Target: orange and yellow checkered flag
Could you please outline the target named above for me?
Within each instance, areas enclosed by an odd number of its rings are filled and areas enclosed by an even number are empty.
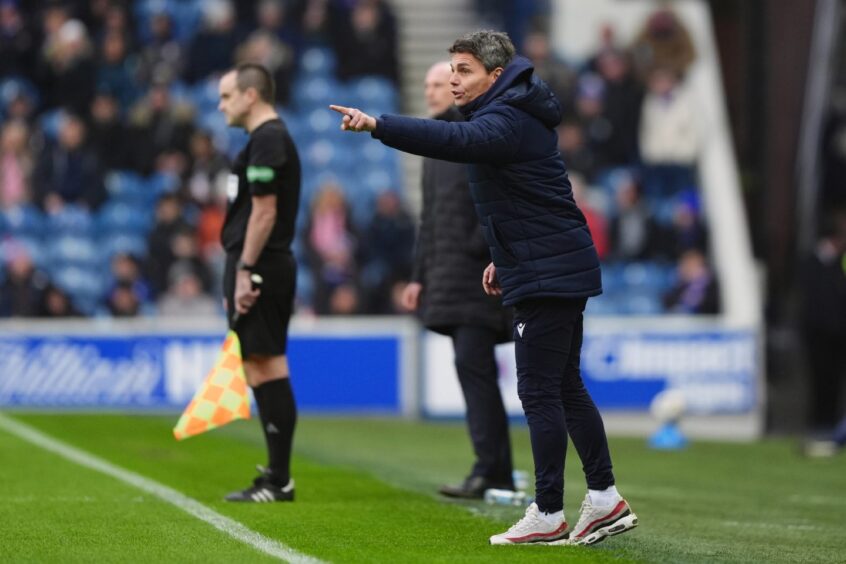
[[[207,376],[203,384],[185,410],[173,430],[176,439],[181,440],[218,427],[237,419],[248,419],[250,415],[250,404],[246,378],[243,367],[240,344],[236,332],[229,330],[216,363]]]

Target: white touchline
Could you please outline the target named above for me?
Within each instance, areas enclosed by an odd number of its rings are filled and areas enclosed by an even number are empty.
[[[0,428],[22,439],[80,465],[113,477],[157,497],[162,500],[211,525],[230,536],[266,554],[294,564],[322,564],[321,560],[299,552],[277,541],[252,530],[240,523],[222,515],[197,501],[171,488],[145,477],[112,464],[107,461],[48,436],[27,425],[10,418],[0,413]]]

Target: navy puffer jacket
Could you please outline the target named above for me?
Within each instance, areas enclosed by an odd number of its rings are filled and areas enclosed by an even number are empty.
[[[599,261],[584,216],[575,204],[565,166],[559,155],[555,127],[561,120],[560,106],[548,86],[534,75],[531,63],[523,57],[516,57],[487,92],[461,109],[469,121],[449,122],[382,114],[372,135],[387,145],[403,151],[432,158],[467,163],[471,192],[503,293],[503,303],[508,305],[535,297],[583,298],[601,294]]]

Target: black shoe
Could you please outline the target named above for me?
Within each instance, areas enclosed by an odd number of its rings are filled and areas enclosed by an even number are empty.
[[[493,488],[514,491],[514,487],[513,483],[499,483],[490,481],[483,477],[479,476],[469,476],[461,485],[444,485],[439,488],[439,493],[447,497],[469,499],[482,499],[486,490]]]
[[[272,482],[270,470],[259,467],[260,476],[255,479],[252,486],[244,490],[233,492],[225,496],[224,500],[231,502],[257,502],[294,501],[294,480],[290,479],[284,487],[280,487]]]

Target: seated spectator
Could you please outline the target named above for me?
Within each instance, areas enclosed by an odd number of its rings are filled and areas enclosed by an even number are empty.
[[[276,102],[283,105],[287,105],[290,97],[290,88],[296,66],[293,48],[283,42],[269,31],[259,30],[249,35],[246,41],[238,47],[236,54],[236,63],[243,63],[251,62],[260,64],[270,71],[275,81],[275,94]]]
[[[3,96],[1,110],[8,121],[20,121],[32,126],[34,122],[35,114],[37,103],[34,92],[30,91],[26,88],[19,86],[4,87],[2,94]]]
[[[397,28],[396,20],[388,4],[381,0],[360,0],[354,3],[348,18],[338,18],[339,30],[335,33],[333,46],[338,60],[337,73],[339,79],[346,80],[357,77],[372,75],[382,76],[391,79],[394,83],[399,84],[399,74]]]
[[[182,45],[175,37],[173,33],[173,25],[170,15],[165,11],[158,11],[151,17],[150,24],[151,40],[141,49],[138,70],[138,80],[140,84],[148,84],[156,82],[169,83],[181,76],[185,62],[185,51]]]
[[[189,158],[191,163],[188,172],[186,184],[190,198],[193,202],[202,207],[213,203],[216,194],[223,192],[229,172],[228,160],[216,150],[210,133],[206,131],[195,131],[191,137]]]
[[[597,74],[587,73],[580,77],[576,92],[575,106],[576,116],[574,120],[579,126],[584,136],[585,150],[593,159],[592,165],[596,171],[611,166],[605,154],[605,149],[614,133],[613,126],[605,115],[603,102],[605,89],[605,82]],[[565,164],[569,164],[565,159]]]
[[[157,169],[157,161],[164,156],[178,154],[187,159],[190,140],[194,130],[194,108],[187,103],[173,102],[166,83],[154,83],[146,97],[138,102],[130,112],[129,119],[132,146],[133,168],[146,175]]]
[[[97,90],[102,91],[108,91],[118,102],[122,110],[128,109],[135,100],[138,92],[138,86],[135,82],[134,71],[135,67],[132,57],[128,54],[125,37],[114,33],[109,33],[103,38],[97,72]]]
[[[598,158],[588,146],[585,132],[581,123],[575,119],[569,119],[564,121],[557,127],[559,151],[568,171],[582,174],[588,183],[594,180],[598,171]]]
[[[47,277],[36,268],[29,254],[22,245],[10,244],[7,254],[6,271],[6,277],[0,288],[0,317],[29,317],[38,315],[43,291],[47,284]]]
[[[344,283],[333,289],[329,300],[328,309],[324,313],[330,315],[352,315],[360,313],[359,293],[355,285],[351,283]]]
[[[21,11],[17,2],[5,0],[0,3],[0,77],[18,75],[34,79],[35,57],[37,50],[36,37]]]
[[[569,174],[574,199],[584,216],[593,239],[594,245],[600,260],[605,260],[609,252],[608,229],[607,221],[603,213],[593,205],[589,198],[588,190],[585,186],[585,180],[577,173]]]
[[[630,175],[626,175],[615,187],[616,212],[611,223],[611,257],[616,260],[629,261],[649,260],[655,257],[659,252],[658,227],[653,217],[650,207],[641,199],[640,188],[634,178]]]
[[[148,256],[145,266],[145,271],[151,282],[154,293],[158,295],[165,291],[167,284],[167,273],[174,260],[171,246],[171,242],[176,233],[191,230],[191,226],[182,218],[182,206],[176,194],[164,194],[156,204],[155,224],[148,237]]]
[[[664,253],[674,260],[678,258],[688,250],[698,250],[704,253],[707,248],[707,232],[701,216],[699,198],[695,192],[686,192],[677,198],[673,208],[672,222],[667,232],[663,237],[665,248]]]
[[[358,240],[344,196],[337,186],[330,184],[323,187],[314,199],[311,212],[306,225],[304,241],[308,264],[314,279],[314,311],[318,314],[328,314],[339,309],[332,304],[336,299],[347,308],[354,309],[358,307],[357,287],[357,271],[356,256],[358,252]],[[355,301],[355,307],[350,305]],[[356,298],[352,300],[350,294]]]
[[[178,266],[179,267],[190,271],[199,279],[204,292],[208,292],[211,287],[211,274],[208,266],[200,254],[195,231],[192,229],[181,229],[175,233],[171,239],[170,245],[172,260],[171,264],[167,266],[167,272],[169,277],[171,271]]]
[[[219,73],[231,67],[233,62],[232,55],[236,50],[240,39],[236,25],[235,12],[231,0],[209,0],[202,3],[203,17],[202,29],[192,40],[189,49],[185,77],[188,82],[194,83],[204,79],[215,73]]]
[[[106,197],[99,157],[86,143],[86,126],[80,118],[74,115],[67,115],[62,118],[59,130],[57,143],[48,143],[40,156],[33,177],[34,198],[47,213],[57,213],[66,204],[80,204],[94,210]]]
[[[295,21],[299,22],[302,33],[304,44],[329,44],[340,28],[340,23],[347,15],[341,13],[335,3],[330,0],[302,0],[297,6]]]
[[[650,70],[657,67],[666,68],[677,76],[684,76],[697,56],[690,33],[672,9],[660,9],[652,14],[647,20],[639,33],[631,48],[638,76],[645,80]]]
[[[199,246],[200,255],[205,263],[210,267],[212,285],[211,290],[212,295],[222,295],[223,288],[219,286],[223,279],[226,256],[220,241],[220,236],[225,220],[226,210],[228,202],[225,191],[221,190],[214,197],[213,202],[203,208],[200,214],[197,226],[197,242]]]
[[[56,318],[79,317],[83,315],[75,308],[70,298],[62,289],[52,284],[48,284],[43,293],[40,305],[39,316],[45,318]]]
[[[541,31],[533,31],[526,36],[523,49],[524,55],[531,60],[535,68],[535,74],[545,81],[550,87],[558,99],[561,106],[562,114],[566,116],[574,113],[574,94],[576,82],[576,75],[570,67],[556,58],[551,47],[549,35]]]
[[[696,248],[683,252],[677,267],[678,282],[664,297],[664,306],[669,312],[688,314],[719,314],[719,299],[717,282],[715,278],[707,264],[704,254]]]
[[[31,197],[30,181],[33,165],[33,161],[29,145],[29,132],[27,126],[22,121],[9,121],[4,125],[0,134],[0,210],[8,209],[30,201]]]
[[[402,308],[396,308],[392,299],[394,287],[401,283],[403,287],[409,281],[411,276],[415,230],[414,223],[410,215],[403,207],[397,194],[391,190],[380,193],[376,201],[376,211],[365,232],[363,244],[365,266],[361,279],[362,288],[366,298],[366,312],[374,314],[397,313]]]
[[[117,100],[107,92],[99,92],[92,101],[90,110],[91,118],[89,129],[89,136],[91,146],[100,158],[102,167],[107,170],[121,169],[128,168],[130,161],[130,151],[128,135],[128,131],[121,119],[120,109]]]
[[[140,304],[145,304],[150,302],[152,298],[152,293],[149,284],[143,276],[141,272],[139,263],[137,259],[131,255],[123,253],[117,253],[111,260],[110,270],[111,279],[109,295],[117,287],[123,285],[128,285],[138,300]]]
[[[116,285],[111,291],[108,296],[107,308],[112,316],[118,318],[122,318],[137,317],[141,312],[141,300],[136,293],[132,284],[128,282],[124,282]]]
[[[43,52],[44,58],[41,69],[40,77],[41,91],[48,107],[64,107],[80,115],[84,115],[94,94],[96,82],[96,66],[93,59],[91,46],[85,25],[79,20],[72,19],[64,22],[55,33],[47,37]]]
[[[200,281],[191,268],[187,268],[177,263],[171,270],[169,274],[170,282],[168,289],[158,301],[158,311],[160,315],[171,317],[189,317],[212,316],[216,315],[220,312],[218,302],[209,295],[204,293]]]
[[[638,124],[643,96],[642,88],[632,72],[627,53],[612,49],[600,53],[597,59],[597,72],[604,82],[602,106],[604,116],[612,131],[599,148],[609,166],[628,166],[636,163],[638,156]]]
[[[269,32],[291,50],[294,61],[298,60],[302,50],[302,39],[300,30],[294,19],[295,15],[292,3],[279,0],[260,0],[256,6],[256,21],[258,30]]]
[[[701,129],[697,116],[698,111],[689,92],[670,70],[658,67],[649,74],[648,93],[643,104],[639,134],[641,155],[644,166],[644,184],[648,194],[661,197],[671,196],[691,186],[693,179],[693,169],[701,149]]]

